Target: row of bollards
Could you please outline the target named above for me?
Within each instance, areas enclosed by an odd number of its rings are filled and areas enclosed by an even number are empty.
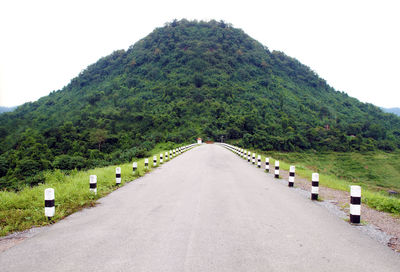
[[[53,188],[48,188],[44,190],[45,206],[45,216],[50,220],[55,214],[55,193]],[[165,152],[165,156],[161,152],[159,161],[161,165],[163,162],[168,160],[168,153],[169,155],[169,160],[178,155],[183,153],[197,144],[190,144],[190,145],[179,147],[168,152]],[[89,180],[89,190],[96,195],[97,193],[97,175],[90,175]],[[120,167],[116,167],[116,186],[119,186],[121,183],[121,176],[122,172]],[[134,175],[138,168],[138,162],[133,162],[132,166],[132,170]],[[145,168],[148,169],[149,163],[149,159],[145,157],[144,164]],[[153,156],[153,166],[157,166],[157,156]]]
[[[358,224],[362,221],[360,219],[361,215],[361,186],[350,186],[350,223]],[[251,151],[228,144],[222,143],[223,146],[232,151],[244,159],[253,164],[255,164],[256,153],[252,153]],[[319,173],[312,173],[311,190],[311,200],[318,200],[319,190]],[[288,187],[294,187],[295,177],[295,166],[290,166],[289,170]],[[275,162],[274,177],[279,179],[279,162],[277,159]],[[269,158],[265,158],[265,171],[268,172],[270,171]],[[257,155],[257,167],[261,169],[261,155]]]

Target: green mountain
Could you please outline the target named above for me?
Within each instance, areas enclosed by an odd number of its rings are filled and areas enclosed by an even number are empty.
[[[17,106],[13,107],[6,107],[0,106],[0,113],[8,112],[13,111],[16,107]]]
[[[286,151],[298,151],[307,149],[345,151],[356,150],[362,151],[375,149],[394,150],[400,146],[400,118],[384,112],[374,105],[362,103],[342,92],[336,91],[308,67],[281,52],[272,51],[247,35],[243,31],[221,21],[202,22],[182,20],[172,22],[158,28],[126,50],[119,50],[89,66],[64,88],[34,102],[24,104],[12,112],[0,114],[0,186],[16,188],[22,184],[35,184],[43,179],[40,170],[57,168],[62,169],[85,168],[130,160],[134,157],[142,157],[158,142],[193,142],[197,136],[218,141],[222,135],[226,140],[235,140],[243,146]]]
[[[396,108],[382,108],[383,111],[388,113],[392,113],[398,116],[400,116],[400,108],[394,107]]]

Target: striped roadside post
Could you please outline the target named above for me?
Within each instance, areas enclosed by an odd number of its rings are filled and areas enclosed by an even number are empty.
[[[173,157],[175,157],[175,149],[173,149]]]
[[[260,168],[261,168],[261,155],[258,155],[257,167]]]
[[[148,169],[149,163],[149,159],[147,158],[145,158],[145,168]]]
[[[251,153],[252,152],[248,151],[248,162],[250,162],[251,158]]]
[[[52,188],[48,188],[44,190],[45,206],[45,215],[50,221],[55,214],[55,198],[54,189]]]
[[[137,162],[133,162],[132,166],[133,172],[134,174],[137,169]]]
[[[168,159],[168,152],[165,152],[165,161],[169,160]]]
[[[163,162],[163,154],[161,152],[160,157],[160,164],[164,163]]]
[[[359,186],[350,186],[351,190],[350,196],[351,194],[350,203],[350,223],[354,224],[358,224],[360,223],[361,211],[361,187]]]
[[[157,156],[153,156],[153,167],[157,166]]]
[[[95,193],[96,195],[97,193],[97,176],[95,175],[90,175],[90,191]]]
[[[116,185],[120,185],[121,183],[121,169],[122,168],[118,167],[116,169]]]
[[[295,174],[295,166],[290,166],[289,175],[289,180],[288,185],[289,187],[293,187],[294,186]]]
[[[269,163],[269,158],[266,158],[265,161],[265,168],[266,172],[269,172],[270,168]]]
[[[274,171],[275,178],[279,178],[279,162],[277,159],[275,162],[275,173]]]
[[[169,158],[171,161],[172,157],[172,150],[170,150],[169,153]]]
[[[243,159],[246,159],[247,150],[244,150],[243,157],[242,155]]]
[[[311,196],[311,200],[318,200],[319,186],[319,174],[317,173],[313,173],[312,175],[312,179]]]
[[[252,164],[255,164],[255,159],[256,155],[254,152],[252,155]]]

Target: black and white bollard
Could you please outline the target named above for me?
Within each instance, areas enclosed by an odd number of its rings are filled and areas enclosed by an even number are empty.
[[[243,157],[245,160],[246,158],[247,150],[244,150]]]
[[[293,187],[294,186],[295,174],[295,166],[290,166],[289,175],[289,180],[288,185],[289,187]]]
[[[137,162],[133,162],[132,167],[134,175],[137,169]]]
[[[275,171],[274,173],[275,177],[274,175],[275,178],[279,178],[279,161],[276,160],[275,163]]]
[[[350,223],[357,224],[361,223],[360,222],[361,208],[361,187],[359,186],[349,186],[351,187],[351,191],[350,208]]]
[[[97,193],[97,176],[95,175],[90,175],[90,191],[95,193],[96,195]]]
[[[261,155],[258,155],[257,161],[258,159],[257,163],[257,167],[260,168],[261,168]]]
[[[171,161],[172,157],[172,150],[170,150],[169,153],[169,158]]]
[[[149,165],[149,159],[147,158],[145,158],[145,163],[144,161],[145,165],[145,168],[148,169]]]
[[[265,163],[265,168],[266,172],[269,172],[270,171],[269,158],[266,158]]]
[[[319,186],[319,174],[317,173],[313,173],[312,175],[312,179],[311,196],[311,200],[318,200]]]
[[[255,159],[256,155],[254,152],[252,155],[252,164],[255,164]]]
[[[48,188],[44,190],[45,206],[45,215],[50,221],[55,214],[55,198],[54,189],[52,188]]]
[[[169,160],[168,159],[168,152],[165,152],[165,161]]]
[[[161,152],[160,157],[160,164],[164,163],[163,162],[163,154]]]
[[[157,166],[157,156],[153,156],[153,167]]]
[[[250,162],[251,158],[251,153],[252,152],[248,151],[248,162]]]
[[[122,168],[118,167],[116,169],[116,185],[120,185],[121,183],[121,169]]]

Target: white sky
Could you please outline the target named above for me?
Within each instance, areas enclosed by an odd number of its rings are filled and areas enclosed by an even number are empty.
[[[400,107],[400,67],[400,1],[392,0],[363,1],[349,0],[265,1],[177,0],[154,1],[149,0],[131,1],[113,0],[109,1],[69,0],[0,0],[0,106],[12,106],[35,100],[63,87],[89,65],[118,49],[125,49],[157,28],[174,19],[223,20],[244,31],[270,49],[282,51],[311,68],[336,89],[346,92],[362,101],[385,107]]]

